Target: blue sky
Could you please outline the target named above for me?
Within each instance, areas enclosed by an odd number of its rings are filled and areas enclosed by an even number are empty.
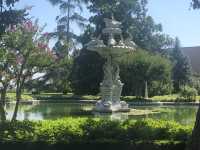
[[[200,10],[194,10],[190,9],[190,1],[192,0],[149,0],[148,7],[148,12],[154,19],[156,23],[160,23],[162,24],[164,33],[168,34],[173,37],[174,37],[178,36],[181,41],[182,46],[188,47],[189,46],[200,46]],[[47,0],[20,0],[20,1],[17,5],[18,8],[22,8],[28,5],[28,6],[32,5],[34,6],[32,10],[30,11],[30,15],[34,17],[39,19],[40,23],[44,25],[46,23],[47,25],[45,29],[45,31],[49,31],[49,32],[54,30],[56,26],[55,18],[59,13],[59,11],[57,7],[55,7],[51,6]],[[75,27],[74,26],[73,30],[78,33],[81,32]],[[85,13],[86,16],[88,16],[88,13]]]

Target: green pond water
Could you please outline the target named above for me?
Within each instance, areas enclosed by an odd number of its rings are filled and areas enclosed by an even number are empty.
[[[138,119],[151,118],[155,119],[172,120],[178,122],[185,125],[194,124],[196,114],[198,107],[196,106],[129,106],[133,109],[144,111],[153,111],[157,113],[150,114],[134,115],[135,114],[121,113],[105,114],[95,113],[90,110],[95,106],[91,104],[80,104],[58,103],[43,103],[45,104],[33,105],[20,105],[18,116],[17,120],[26,120],[24,119],[33,120],[58,119],[60,118],[67,117],[92,117],[90,118],[97,117],[104,118],[114,120],[118,120],[135,119],[140,120]],[[6,105],[7,117],[11,118],[13,111],[14,105]]]

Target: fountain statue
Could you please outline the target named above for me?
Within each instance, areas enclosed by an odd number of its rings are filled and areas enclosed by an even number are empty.
[[[120,73],[118,62],[119,64],[119,59],[125,54],[132,52],[136,50],[136,46],[134,42],[130,40],[133,38],[129,37],[124,40],[122,35],[122,31],[120,28],[121,23],[117,21],[112,17],[112,19],[108,19],[106,18],[104,19],[105,23],[105,27],[102,32],[103,32],[103,35],[107,36],[107,42],[105,42],[105,44],[100,35],[98,38],[93,38],[86,46],[88,50],[97,52],[101,57],[105,58],[106,61],[103,67],[104,77],[102,83],[100,84],[101,100],[97,102],[97,103],[94,110],[98,112],[125,112],[129,111],[129,108],[127,103],[123,101],[120,101],[120,97],[122,92],[123,84],[120,80],[119,71]],[[119,36],[118,40],[116,40],[116,36]]]

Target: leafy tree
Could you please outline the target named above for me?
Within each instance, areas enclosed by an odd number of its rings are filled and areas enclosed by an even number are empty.
[[[58,58],[55,66],[46,70],[46,74],[42,81],[43,83],[46,82],[50,83],[47,88],[54,91],[60,92],[61,91],[65,93],[69,91],[70,90],[69,73],[70,75],[73,59],[69,54],[77,49],[78,35],[76,35],[72,29],[72,26],[77,25],[81,28],[83,28],[87,20],[81,15],[82,10],[83,12],[82,4],[85,0],[48,0],[51,4],[55,6],[59,6],[61,13],[56,19],[57,23],[58,23],[56,32],[50,33],[49,35],[57,40],[53,49],[54,52]]]
[[[145,96],[145,98],[148,98],[148,94],[152,95],[157,94],[161,91],[160,90],[156,91],[152,91],[152,87],[156,85],[153,84],[159,84],[160,87],[166,86],[166,88],[170,88],[171,74],[171,65],[170,61],[165,58],[160,56],[161,55],[153,55],[150,53],[146,52],[142,50],[138,50],[135,54],[132,54],[124,58],[124,60],[122,64],[121,65],[121,78],[124,83],[125,83],[124,88],[124,92],[123,90],[124,95],[135,95],[140,97],[141,96]],[[149,94],[149,89],[151,89]],[[164,93],[159,93],[162,94],[166,94]],[[157,83],[154,82],[157,81]]]
[[[187,58],[187,57],[182,54],[180,46],[180,42],[178,38],[176,38],[175,43],[175,45],[172,52],[172,58],[174,63],[173,72],[173,76],[174,88],[175,92],[176,92],[180,91],[181,87],[186,85],[186,84],[190,83],[191,79],[191,67]]]
[[[14,59],[13,58],[13,54],[9,51],[8,50],[5,46],[1,44],[0,49],[0,85],[1,83],[0,92],[1,92],[0,99],[0,117],[1,121],[5,121],[6,119],[6,113],[4,108],[5,106],[6,93],[8,88],[11,84],[11,82],[14,78],[14,73],[12,67],[15,63]]]
[[[13,79],[14,78],[12,70],[10,67],[10,63],[13,63],[12,58],[12,54],[4,48],[6,47],[1,45],[0,50],[0,83],[1,85],[0,90],[1,94],[0,105],[0,117],[3,122],[6,119],[5,110],[4,111],[6,93],[8,86],[9,88],[10,83]],[[14,4],[20,0],[0,0],[0,38],[5,33],[5,29],[9,27],[7,26],[15,25],[22,22],[25,18],[26,14],[26,9],[24,9],[18,10],[14,9]]]
[[[54,60],[52,65],[47,68],[45,68],[45,74],[42,76],[33,80],[31,80],[25,84],[25,88],[34,92],[34,93],[38,93],[43,91],[46,92],[60,92],[67,93],[71,91],[70,83],[69,78],[70,73],[71,73],[73,61],[72,59],[66,56],[63,58],[58,58],[57,56],[55,60]]]
[[[77,40],[78,36],[71,30],[71,26],[75,26],[73,25],[76,24],[80,27],[84,27],[84,23],[86,22],[86,19],[79,13],[83,11],[81,3],[85,1],[81,0],[47,0],[52,3],[51,4],[55,6],[59,6],[61,13],[61,15],[57,16],[56,20],[57,20],[58,25],[57,26],[57,31],[51,34],[52,36],[57,38],[57,41],[55,45],[55,50],[57,54],[62,55],[63,55],[62,51],[59,51],[63,49],[61,48],[56,48],[59,47],[65,47],[65,53],[69,54],[70,50],[74,49],[75,45],[75,40]]]
[[[146,95],[142,93],[146,92],[145,91],[145,85],[150,85],[146,89],[150,89],[149,93],[152,97],[152,95],[161,94],[165,94],[170,93],[172,88],[171,83],[171,64],[169,60],[164,58],[159,55],[155,56],[147,52],[142,50],[138,50],[137,52],[128,56],[122,58],[122,62],[120,66],[120,73],[121,79],[124,84],[123,95],[133,95],[142,96]],[[95,94],[99,93],[99,86],[103,76],[102,68],[104,61],[98,54],[86,50],[82,50],[80,55],[76,58],[74,64],[71,77],[72,87],[73,91],[77,94]],[[154,90],[151,89],[154,87]]]
[[[191,4],[194,9],[199,9],[200,7],[200,1],[198,0],[192,0]]]
[[[140,0],[108,0],[110,1],[104,0],[99,1],[93,0],[89,0],[89,5],[88,7],[92,15],[89,20],[92,25],[88,25],[84,33],[80,38],[81,43],[84,45],[90,41],[94,37],[98,37],[102,32],[102,30],[105,26],[103,18],[111,18],[112,14],[116,20],[122,22],[123,37],[131,36],[133,41],[140,47],[149,51],[157,52],[161,53],[165,53],[165,49],[164,51],[163,48],[171,47],[173,40],[166,35],[162,33],[162,26],[159,24],[155,24],[151,16],[147,16],[147,8],[146,10],[147,1],[143,0],[139,1]],[[78,57],[75,61],[76,71],[73,72],[73,76],[79,77],[81,73],[82,78],[75,78],[78,80],[83,80],[83,83],[87,83],[88,86],[93,87],[89,90],[94,89],[93,93],[98,93],[99,83],[103,73],[99,69],[102,65],[104,61],[100,61],[96,58],[99,56],[91,52],[88,52],[84,50],[79,57],[86,57],[84,58],[80,58],[80,62]],[[94,79],[93,75],[88,75],[88,71],[84,71],[84,66],[87,66],[87,70],[98,76]],[[79,81],[80,86],[85,84],[80,84],[82,82],[80,81]],[[104,36],[100,37],[104,40]],[[84,64],[92,64],[90,65],[82,65]],[[128,74],[128,72],[124,72],[124,74]],[[93,83],[94,80],[98,83]],[[76,76],[74,73],[78,73]],[[73,87],[78,87],[77,85]],[[98,66],[100,67],[93,67]]]
[[[103,78],[103,73],[102,69],[104,61],[98,54],[82,49],[79,56],[75,58],[74,63],[72,69],[72,74],[71,72],[70,78],[72,89],[74,93],[79,95],[84,94],[89,94],[94,95],[99,93],[99,85]]]
[[[34,24],[30,21],[27,21],[22,24],[15,26],[10,26],[6,31],[2,38],[1,44],[4,46],[7,51],[12,54],[12,61],[16,62],[12,64],[9,64],[5,70],[9,69],[13,70],[14,81],[16,89],[16,104],[14,112],[12,119],[13,121],[16,120],[19,104],[21,97],[22,90],[26,81],[32,79],[33,75],[39,72],[44,68],[50,65],[51,63],[51,59],[53,56],[47,44],[48,44],[48,39],[44,33],[44,35],[40,32],[42,31],[39,27],[37,23],[37,20]]]
[[[110,1],[104,0],[99,1],[93,0],[89,0],[89,3],[90,2],[88,7],[90,11],[93,15],[89,18],[90,23],[94,24],[95,26],[95,31],[92,26],[88,26],[88,27],[85,33],[82,38],[83,43],[84,45],[86,41],[87,43],[88,36],[94,35],[92,36],[98,37],[100,34],[105,25],[103,19],[106,18],[111,18],[112,14],[114,16],[116,20],[122,22],[123,37],[127,37],[128,33],[132,36],[133,40],[136,44],[142,48],[147,50],[154,51],[163,52],[164,48],[171,47],[173,41],[169,36],[162,33],[162,28],[161,24],[156,24],[151,16],[147,15],[147,10],[146,6],[147,4],[147,0],[108,0]]]
[[[14,8],[15,3],[19,1],[20,0],[0,0],[0,36],[4,33],[6,28],[10,25],[15,25],[23,21],[24,21],[26,15],[25,12],[26,14],[26,9],[17,10],[15,9]]]

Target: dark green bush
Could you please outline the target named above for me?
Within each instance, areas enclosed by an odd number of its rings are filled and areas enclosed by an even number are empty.
[[[75,144],[81,145],[81,144],[85,145],[89,144],[107,144],[111,146],[118,145],[122,144],[128,147],[135,147],[132,149],[143,149],[143,144],[150,145],[159,149],[165,147],[165,146],[173,148],[173,145],[182,147],[188,139],[191,134],[192,126],[183,126],[178,124],[174,122],[163,121],[157,120],[144,120],[140,121],[130,120],[123,122],[104,120],[98,119],[76,118],[66,118],[53,121],[43,121],[35,122],[25,121],[12,123],[8,122],[0,124],[0,147],[2,144],[6,145],[7,143],[12,144],[16,143],[21,145],[25,144],[26,146],[31,144],[37,147],[38,143],[42,143],[48,147],[62,145],[67,146]]]
[[[180,95],[188,101],[195,101],[196,99],[197,94],[198,96],[198,91],[194,88],[187,86],[186,86],[182,88],[180,92]]]

